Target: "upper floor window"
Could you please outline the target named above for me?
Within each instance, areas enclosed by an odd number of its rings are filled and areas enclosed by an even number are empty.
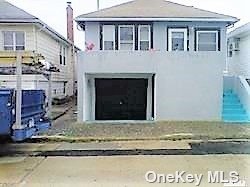
[[[119,50],[134,50],[135,48],[135,30],[134,25],[120,25],[119,28]]]
[[[168,51],[187,51],[187,29],[173,28],[168,30]]]
[[[115,26],[113,25],[103,25],[103,50],[114,50],[115,48]]]
[[[138,30],[139,30],[138,33],[139,34],[138,39],[138,45],[139,50],[148,50],[150,49],[151,37],[151,29],[150,25],[139,25]]]
[[[218,51],[219,49],[219,44],[218,31],[196,31],[196,50],[199,51]]]
[[[66,48],[62,46],[60,46],[59,61],[60,64],[62,65],[66,65]]]
[[[25,36],[24,32],[18,31],[5,31],[3,32],[4,40],[4,50],[14,50],[12,51],[19,50],[25,50]]]

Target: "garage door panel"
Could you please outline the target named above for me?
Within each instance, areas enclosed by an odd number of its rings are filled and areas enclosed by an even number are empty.
[[[147,79],[95,79],[96,93],[96,120],[145,120],[146,118],[147,92],[148,83]]]

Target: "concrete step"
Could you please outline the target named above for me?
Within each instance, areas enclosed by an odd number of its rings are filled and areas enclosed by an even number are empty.
[[[224,102],[223,105],[223,109],[229,109],[242,108],[242,107],[241,103],[236,103],[228,102]]]

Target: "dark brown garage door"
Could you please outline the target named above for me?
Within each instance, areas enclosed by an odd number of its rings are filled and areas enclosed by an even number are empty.
[[[147,93],[148,79],[95,79],[96,97],[96,109],[95,114],[96,120],[146,120]]]

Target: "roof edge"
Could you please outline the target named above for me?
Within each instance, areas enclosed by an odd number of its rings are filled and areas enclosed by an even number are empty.
[[[247,23],[241,26],[236,28],[232,31],[228,33],[228,38],[236,37],[238,36],[246,33],[250,33],[250,22],[248,23]]]
[[[189,18],[185,17],[181,18],[168,17],[170,18],[164,17],[98,17],[90,17],[86,18],[82,17],[79,17],[75,18],[76,23],[77,22],[81,22],[94,21],[94,22],[99,21],[202,21],[221,22],[228,22],[232,24],[233,24],[239,21],[239,19],[235,17],[223,18],[212,18],[208,17],[208,18],[203,17],[199,18]]]

